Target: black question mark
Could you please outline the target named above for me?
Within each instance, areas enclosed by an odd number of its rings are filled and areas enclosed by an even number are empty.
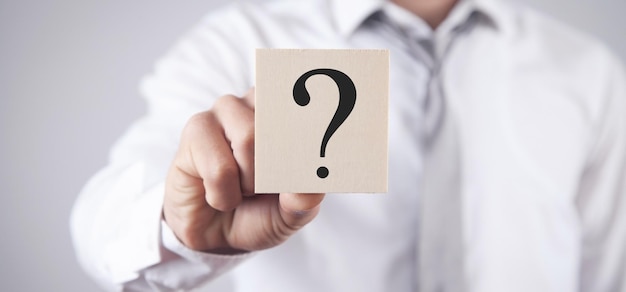
[[[338,70],[323,68],[311,70],[300,76],[295,83],[293,89],[293,96],[296,103],[301,106],[307,106],[310,100],[310,96],[304,84],[310,76],[321,74],[330,77],[337,84],[339,91],[339,103],[336,111],[324,135],[321,146],[320,157],[325,157],[326,146],[330,138],[347,118],[353,109],[356,101],[356,89],[354,84],[350,77]],[[326,167],[322,166],[317,169],[317,176],[321,178],[326,178],[330,172]]]

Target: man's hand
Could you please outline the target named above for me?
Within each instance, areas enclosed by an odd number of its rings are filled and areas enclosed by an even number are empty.
[[[194,250],[221,253],[232,253],[265,249],[278,245],[314,218],[318,212],[319,206],[323,198],[324,194],[274,194],[254,195],[254,92],[250,91],[243,100],[232,95],[219,98],[212,109],[198,114],[191,118],[183,131],[178,151],[167,176],[163,211],[165,220],[176,235],[186,246]]]

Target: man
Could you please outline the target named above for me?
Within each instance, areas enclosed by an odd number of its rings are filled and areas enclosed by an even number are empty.
[[[238,4],[209,15],[157,64],[156,72],[141,84],[149,105],[147,115],[135,124],[114,148],[110,164],[90,181],[77,201],[72,217],[72,230],[79,259],[87,271],[109,289],[166,291],[195,288],[211,280],[206,289],[242,291],[626,291],[626,95],[624,74],[615,57],[593,41],[527,9],[496,0],[436,1],[322,0],[282,1],[259,5]],[[253,194],[254,103],[254,49],[258,47],[335,48],[388,48],[391,52],[389,194]],[[242,98],[225,94],[240,93]]]

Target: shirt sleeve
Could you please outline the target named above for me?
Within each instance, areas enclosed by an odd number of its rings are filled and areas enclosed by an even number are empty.
[[[244,260],[247,256],[226,256],[197,253],[185,248],[162,222],[163,183],[169,167],[178,146],[181,130],[191,115],[209,109],[216,98],[226,94],[240,95],[248,90],[252,84],[253,45],[237,38],[246,30],[244,18],[233,6],[211,14],[181,39],[156,65],[154,72],[142,81],[141,92],[147,103],[147,113],[130,127],[114,146],[111,152],[108,165],[94,176],[85,186],[75,203],[70,220],[72,237],[78,259],[84,269],[104,287],[109,290],[144,291],[150,288],[162,291],[188,289],[217,276]]]
[[[602,104],[599,108],[597,122],[592,132],[595,138],[591,150],[588,166],[582,177],[577,204],[579,208],[582,232],[582,252],[580,276],[581,291],[589,292],[616,291],[626,291],[626,76],[616,57],[609,61],[612,70],[608,70],[606,78],[601,78],[606,81],[598,96]]]

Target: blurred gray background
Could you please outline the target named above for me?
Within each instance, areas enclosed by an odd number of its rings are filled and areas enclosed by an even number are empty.
[[[139,78],[151,70],[153,62],[187,29],[196,22],[209,10],[230,1],[222,0],[187,0],[183,1],[147,0],[124,1],[120,0],[96,1],[62,0],[35,1],[31,0],[0,0],[0,164],[0,282],[2,291],[99,291],[75,261],[68,228],[68,220],[73,201],[85,181],[105,164],[109,147],[131,122],[143,113],[144,105],[136,92]],[[626,61],[626,0],[523,0],[530,4],[606,42],[622,59]]]

